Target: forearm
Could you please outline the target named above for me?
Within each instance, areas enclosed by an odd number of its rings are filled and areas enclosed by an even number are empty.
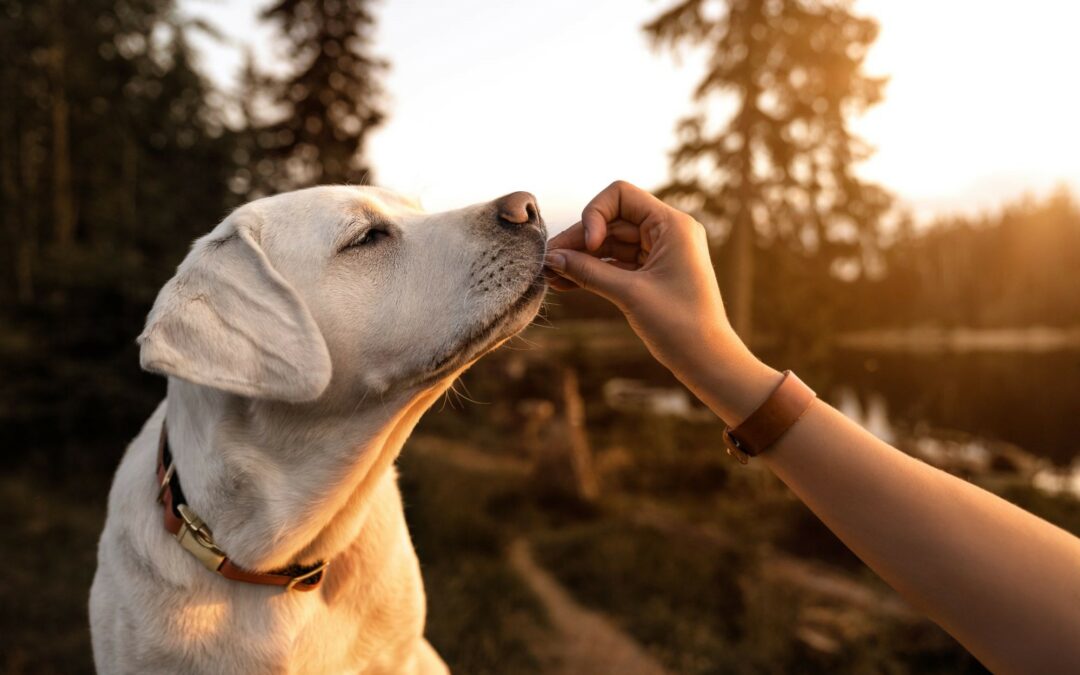
[[[1080,540],[983,490],[925,464],[885,444],[820,400],[771,449],[759,456],[831,530],[885,580],[959,640],[989,667],[999,672],[1080,672]],[[737,424],[769,395],[781,375],[737,354],[727,372],[719,373],[710,365],[699,369],[703,375],[712,371],[713,387],[700,375],[690,387],[729,423]]]
[[[777,443],[760,457],[839,537],[880,575],[955,636],[988,666],[1002,672],[1080,672],[1080,541],[992,495],[919,462],[884,444],[819,400]],[[706,232],[700,224],[630,184],[616,182],[594,198],[584,210],[581,221],[553,239],[548,263],[559,277],[611,300],[622,309],[651,352],[727,423],[737,425],[758,407],[780,383],[781,375],[755,359],[736,337],[727,321],[709,255]]]

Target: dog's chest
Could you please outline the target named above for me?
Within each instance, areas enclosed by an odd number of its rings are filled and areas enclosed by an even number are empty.
[[[163,656],[162,662],[198,664],[191,672],[221,672],[222,663],[230,663],[229,672],[291,673],[393,673],[414,653],[423,633],[424,599],[417,567],[396,555],[374,579],[359,577],[360,561],[344,556],[339,561],[336,578],[330,576],[318,592],[302,593],[261,590],[257,595],[241,592],[229,599],[177,601],[177,611],[170,613],[160,632],[173,637],[160,645],[171,653]]]

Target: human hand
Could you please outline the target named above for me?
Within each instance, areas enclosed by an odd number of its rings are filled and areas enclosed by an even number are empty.
[[[711,384],[700,381],[716,370],[719,363],[728,366],[755,360],[733,330],[726,316],[711,261],[704,227],[687,214],[670,207],[652,195],[628,183],[617,181],[597,195],[583,210],[582,220],[550,240],[547,261],[552,286],[563,291],[577,286],[608,299],[620,309],[653,355],[697,393]]]

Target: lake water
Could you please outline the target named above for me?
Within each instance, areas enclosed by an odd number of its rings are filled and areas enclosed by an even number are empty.
[[[807,374],[823,396],[884,437],[903,435],[927,435],[935,431],[958,432],[989,441],[1005,441],[1061,467],[1072,465],[1080,453],[1080,350],[1039,353],[994,352],[953,354],[881,354],[839,351],[822,364],[810,365]]]
[[[979,453],[981,448],[1008,445],[1040,459],[1049,469],[1075,469],[1080,486],[1080,349],[1044,351],[922,352],[870,351],[836,348],[827,354],[811,358],[765,354],[765,360],[777,368],[792,368],[823,398],[889,442],[903,446],[905,442],[947,439],[950,443],[966,443],[970,452]],[[546,358],[561,362],[570,353],[579,365],[583,392],[589,401],[603,396],[603,384],[617,378],[634,379],[653,387],[678,387],[673,377],[655,362],[626,327],[598,323],[567,331],[531,331]]]

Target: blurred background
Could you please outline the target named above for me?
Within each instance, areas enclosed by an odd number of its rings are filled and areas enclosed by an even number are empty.
[[[430,211],[453,208],[520,189],[535,192],[552,233],[570,225],[589,198],[615,178],[631,180],[691,213],[709,228],[719,278],[736,328],[771,365],[796,369],[825,399],[896,446],[1080,534],[1080,128],[1073,76],[1080,46],[1073,36],[1080,12],[1072,3],[785,0],[615,0],[503,3],[486,0],[0,0],[0,499],[5,580],[0,586],[0,670],[10,674],[91,672],[86,601],[110,477],[125,447],[164,393],[164,380],[139,372],[135,340],[155,294],[196,238],[238,204],[261,195],[318,183],[378,184],[418,197]],[[734,465],[721,450],[721,424],[650,358],[614,310],[592,297],[550,293],[542,317],[520,337],[476,365],[425,418],[399,461],[407,514],[428,587],[430,640],[457,673],[601,673],[613,649],[634,655],[643,673],[984,672],[976,660],[882,584],[759,465]]]

